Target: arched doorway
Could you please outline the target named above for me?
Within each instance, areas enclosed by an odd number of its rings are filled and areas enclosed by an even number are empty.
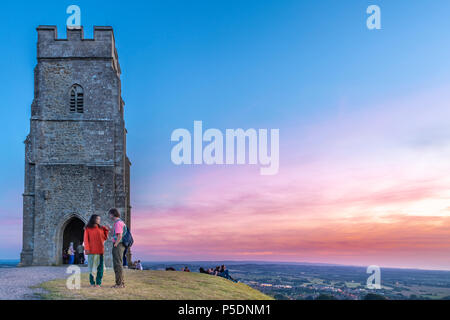
[[[68,249],[71,243],[73,243],[73,247],[76,251],[76,249],[79,244],[83,243],[84,231],[84,227],[85,225],[83,221],[76,217],[72,217],[67,223],[64,229],[63,234],[63,246],[62,246],[64,253]],[[75,263],[79,263],[78,255],[75,253]],[[63,261],[63,263],[67,263],[67,261]]]

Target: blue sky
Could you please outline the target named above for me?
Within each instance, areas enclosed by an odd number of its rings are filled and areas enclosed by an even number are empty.
[[[387,101],[448,84],[450,79],[449,1],[300,1],[296,0],[238,1],[151,1],[47,1],[2,3],[0,11],[0,78],[3,138],[0,142],[0,217],[18,223],[0,228],[0,258],[17,258],[21,245],[21,194],[23,190],[24,141],[29,129],[30,106],[33,98],[33,69],[36,63],[36,26],[41,25],[58,25],[58,37],[65,38],[66,7],[73,3],[81,7],[85,37],[91,39],[94,25],[113,25],[122,73],[123,97],[126,103],[126,123],[128,130],[128,153],[132,163],[132,204],[136,209],[180,204],[187,182],[211,168],[175,167],[170,160],[170,133],[177,128],[192,128],[193,120],[202,120],[206,128],[280,128],[280,132],[294,132],[294,136],[281,142],[284,153],[297,147],[292,141],[304,134],[311,125],[347,114],[353,114]],[[369,31],[366,27],[366,9],[371,3],[381,6],[382,30]],[[295,163],[296,157],[284,156]]]

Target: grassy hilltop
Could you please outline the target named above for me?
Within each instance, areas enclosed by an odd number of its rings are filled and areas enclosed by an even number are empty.
[[[124,270],[126,289],[114,289],[110,288],[114,283],[114,274],[111,270],[107,270],[104,276],[102,288],[91,288],[89,285],[88,274],[84,272],[81,276],[81,289],[77,290],[70,290],[66,288],[66,279],[62,279],[45,282],[39,286],[48,292],[40,296],[44,299],[93,299],[110,300],[108,299],[138,300],[142,299],[149,300],[177,300],[181,299],[194,300],[216,300],[220,299],[237,300],[267,300],[272,298],[242,283],[236,283],[222,278],[198,273],[174,271],[156,271],[146,270],[142,271],[128,270]]]

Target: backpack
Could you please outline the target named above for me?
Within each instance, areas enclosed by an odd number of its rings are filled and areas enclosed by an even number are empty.
[[[134,242],[132,235],[128,228],[129,227],[126,227],[126,231],[123,236],[122,238],[122,242],[124,245],[124,246],[128,248],[132,246]]]
[[[121,240],[123,244],[126,248],[128,248],[132,246],[134,242],[133,238],[129,229],[125,223],[124,228],[126,229],[124,232]]]

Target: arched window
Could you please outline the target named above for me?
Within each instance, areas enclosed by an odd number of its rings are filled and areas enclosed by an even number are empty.
[[[84,101],[83,88],[79,85],[76,84],[71,87],[70,92],[70,112],[74,112],[83,113],[84,103]]]

